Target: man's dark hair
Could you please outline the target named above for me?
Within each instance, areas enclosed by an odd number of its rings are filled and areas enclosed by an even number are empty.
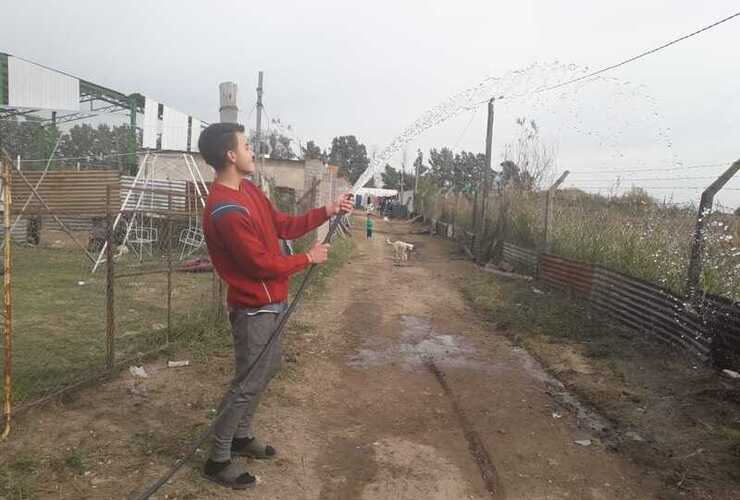
[[[215,169],[220,171],[225,165],[227,151],[236,149],[237,145],[237,139],[236,134],[245,131],[244,126],[236,123],[215,123],[210,125],[201,132],[198,142],[198,148],[205,161]]]

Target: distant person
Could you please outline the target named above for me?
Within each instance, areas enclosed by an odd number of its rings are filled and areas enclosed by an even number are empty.
[[[366,223],[366,227],[367,239],[372,239],[373,229],[374,221],[373,223],[372,217],[370,213],[367,214]]]
[[[351,212],[352,204],[346,195],[335,201],[295,217],[277,210],[259,187],[243,177],[255,171],[254,155],[250,150],[243,126],[229,123],[216,123],[207,127],[200,135],[198,147],[206,162],[214,168],[215,174],[203,216],[203,226],[208,252],[216,272],[228,285],[227,300],[231,325],[235,358],[235,375],[230,389],[219,408],[213,431],[213,445],[203,470],[204,477],[223,486],[234,489],[244,489],[255,484],[256,479],[237,462],[232,462],[232,457],[246,456],[258,459],[269,459],[276,455],[276,449],[255,437],[251,424],[261,396],[271,379],[279,370],[281,362],[280,338],[274,340],[260,356],[285,312],[290,276],[313,264],[326,262],[329,245],[317,243],[307,253],[288,255],[281,254],[279,239],[296,239],[321,225],[330,217],[342,211]],[[244,376],[251,369],[250,376]]]

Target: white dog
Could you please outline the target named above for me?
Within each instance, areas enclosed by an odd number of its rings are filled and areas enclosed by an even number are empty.
[[[393,242],[386,238],[386,243],[393,246],[396,259],[404,262],[408,260],[408,254],[414,250],[414,245],[399,240]]]

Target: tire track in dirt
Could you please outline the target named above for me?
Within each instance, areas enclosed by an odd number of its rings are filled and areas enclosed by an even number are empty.
[[[445,380],[443,372],[437,367],[432,358],[428,358],[426,362],[427,367],[433,374],[449,400],[459,420],[460,425],[467,441],[471,455],[479,467],[482,479],[486,486],[486,489],[494,500],[505,498],[504,490],[500,482],[498,474],[489,454],[479,435],[475,430],[457,401],[451,389]]]

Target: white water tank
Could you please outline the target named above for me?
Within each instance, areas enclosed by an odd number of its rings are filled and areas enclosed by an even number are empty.
[[[234,82],[223,82],[219,84],[220,96],[220,121],[228,123],[238,123],[238,85]]]

